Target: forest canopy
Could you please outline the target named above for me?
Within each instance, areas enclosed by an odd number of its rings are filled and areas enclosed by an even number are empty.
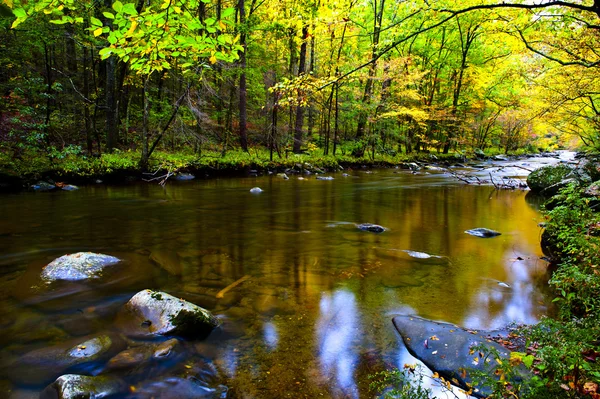
[[[494,148],[503,152],[547,150],[584,145],[593,148],[600,146],[599,125],[598,43],[600,2],[528,1],[510,3],[476,0],[391,1],[381,0],[306,1],[242,0],[149,0],[145,1],[1,0],[0,83],[2,91],[0,136],[3,149],[18,154],[29,150],[93,155],[118,149],[139,151],[144,166],[156,148],[194,153],[209,149],[224,153],[232,149],[268,148],[272,153],[318,151],[325,155],[406,154],[422,151],[471,153]]]

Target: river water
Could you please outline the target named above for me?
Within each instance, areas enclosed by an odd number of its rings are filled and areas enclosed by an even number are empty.
[[[0,281],[1,341],[0,396],[35,397],[48,381],[34,383],[17,377],[20,356],[39,348],[47,348],[75,338],[119,330],[114,321],[119,308],[136,292],[145,288],[160,289],[209,309],[223,322],[223,329],[201,342],[186,342],[183,355],[176,362],[155,372],[119,374],[130,387],[129,397],[146,397],[139,388],[191,364],[203,364],[210,372],[197,377],[202,384],[228,386],[228,398],[370,397],[368,376],[379,370],[416,362],[406,351],[390,320],[396,314],[413,314],[475,329],[501,328],[510,322],[533,323],[552,310],[546,286],[547,275],[539,244],[541,219],[536,202],[521,191],[496,190],[490,185],[467,185],[443,172],[417,173],[392,169],[331,174],[333,181],[316,180],[313,175],[285,180],[274,176],[169,182],[166,187],[140,182],[121,186],[91,185],[74,192],[24,193],[0,196]],[[110,280],[41,294],[31,288],[32,276],[37,276],[44,265],[59,256],[80,251],[103,252],[124,259],[122,272]],[[511,163],[496,162],[498,175],[515,176],[554,159],[538,158]],[[464,230],[485,226],[503,233],[497,238],[483,239],[464,234]],[[361,231],[355,226],[360,223],[377,223],[388,229],[382,234]],[[217,299],[218,292],[241,277],[246,280]],[[104,372],[101,361],[84,371],[93,374]],[[423,252],[437,257],[422,259],[407,251]],[[248,191],[255,185],[265,190],[258,195]]]

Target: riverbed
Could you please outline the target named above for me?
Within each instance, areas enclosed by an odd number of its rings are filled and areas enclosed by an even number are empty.
[[[491,184],[467,184],[443,170],[359,169],[329,174],[334,180],[317,180],[314,175],[290,175],[289,181],[275,175],[207,180],[169,181],[166,186],[142,182],[123,185],[93,184],[72,192],[22,193],[0,196],[0,308],[2,312],[0,396],[36,397],[48,381],[32,382],[19,377],[19,358],[36,350],[107,332],[120,334],[116,317],[122,304],[143,288],[159,289],[204,307],[218,317],[223,326],[204,341],[183,341],[180,356],[166,365],[148,364],[144,370],[118,373],[130,388],[125,397],[151,397],[157,384],[181,373],[197,370],[196,382],[206,387],[206,397],[255,398],[347,398],[370,397],[368,376],[378,371],[414,362],[390,322],[393,315],[408,314],[454,323],[470,329],[496,329],[511,323],[533,323],[552,311],[547,285],[547,263],[541,259],[539,200],[520,190],[498,190]],[[110,279],[48,291],[31,286],[44,266],[60,255],[88,250],[122,258],[122,270]],[[538,166],[561,161],[556,158],[536,158],[482,163],[475,168],[459,166],[449,169],[456,173],[519,179]],[[502,235],[485,239],[465,234],[466,230],[480,227],[496,230]],[[106,360],[87,365],[84,371],[92,375],[106,373]],[[361,231],[357,226],[363,222],[384,226],[384,233]],[[242,278],[237,285],[218,295],[223,289]],[[262,193],[250,193],[252,187],[261,187]],[[128,347],[139,344],[127,338]]]

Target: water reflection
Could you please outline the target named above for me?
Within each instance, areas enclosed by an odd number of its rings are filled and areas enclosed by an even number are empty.
[[[332,294],[326,293],[322,294],[319,307],[320,313],[317,325],[317,339],[319,351],[318,355],[322,373],[326,376],[335,380],[337,387],[344,392],[344,396],[358,398],[358,391],[354,377],[354,372],[358,361],[357,342],[361,333],[355,295],[349,291],[337,290]]]
[[[264,341],[267,346],[270,350],[276,350],[279,339],[279,336],[275,325],[272,321],[268,321],[263,324],[263,331]]]
[[[473,307],[464,320],[464,325],[469,328],[480,329],[490,329],[501,328],[512,322],[520,324],[534,324],[547,310],[539,305],[543,300],[543,295],[537,287],[536,281],[545,276],[544,267],[538,267],[539,259],[533,256],[511,250],[510,255],[505,257],[504,267],[506,271],[506,279],[502,281],[489,278],[482,278],[480,290],[477,294]]]

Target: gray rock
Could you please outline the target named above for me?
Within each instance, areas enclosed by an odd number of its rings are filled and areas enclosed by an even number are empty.
[[[285,180],[288,180],[289,178],[286,173],[279,173],[278,172],[277,177],[281,178]]]
[[[533,193],[540,193],[549,187],[559,183],[566,178],[574,170],[571,166],[563,164],[552,166],[545,166],[534,171],[527,176],[527,184]],[[554,195],[550,192],[543,192],[547,195]]]
[[[364,223],[362,224],[358,224],[357,227],[359,230],[377,233],[381,233],[387,230],[383,227],[379,225],[368,223]]]
[[[178,173],[174,178],[175,180],[180,181],[187,181],[195,179],[195,177],[193,174],[187,173]]]
[[[133,296],[120,313],[119,318],[125,330],[135,336],[176,335],[191,338],[204,338],[215,328],[219,326],[219,322],[209,311],[194,304],[160,291],[144,290]]]
[[[44,389],[40,395],[40,399],[80,399],[84,398],[95,399],[99,399],[122,393],[126,393],[128,389],[127,385],[123,382],[113,377],[105,376],[95,376],[95,377],[72,374],[67,374],[59,377],[51,384]]]
[[[129,370],[141,368],[144,368],[151,359],[155,359],[159,360],[166,359],[173,356],[174,353],[179,345],[179,341],[173,338],[158,344],[149,344],[133,347],[125,350],[119,353],[108,361],[105,371],[124,370]]]
[[[187,377],[179,377],[174,376],[161,379],[163,380],[149,382],[139,387],[136,391],[136,398],[144,399],[148,398],[175,399],[215,399],[226,398],[228,389],[226,386],[220,385],[212,387],[193,376]]]
[[[431,171],[436,171],[445,172],[446,170],[447,169],[437,166],[431,165],[428,165],[424,166],[424,169]]]
[[[476,228],[474,229],[466,230],[465,233],[478,237],[483,238],[490,238],[495,237],[501,235],[501,233],[490,229],[484,228]]]
[[[600,197],[600,182],[594,182],[585,189],[584,195],[591,197]]]
[[[39,182],[31,186],[31,188],[35,191],[43,192],[47,191],[51,191],[57,189],[57,187],[53,184],[47,183],[49,182],[39,181]]]
[[[178,276],[182,275],[182,266],[180,258],[177,252],[171,250],[158,248],[160,249],[153,249],[150,255],[150,260],[156,263],[162,268],[172,275]]]
[[[255,188],[250,189],[250,192],[254,194],[260,193],[264,191],[262,189],[258,187],[253,187]]]
[[[433,321],[414,316],[399,316],[393,318],[394,325],[401,336],[408,351],[432,370],[451,383],[465,390],[469,390],[473,383],[471,375],[471,370],[477,370],[492,376],[499,365],[493,356],[486,356],[495,351],[499,354],[500,360],[509,359],[511,351],[496,343],[489,340],[486,335],[473,331],[463,329],[452,324]],[[491,392],[491,387],[479,386],[474,389],[473,396],[480,397],[487,397]],[[527,376],[527,369],[519,369],[519,380]],[[482,356],[474,347],[482,346],[486,348]]]
[[[41,274],[42,279],[49,282],[61,280],[72,281],[76,281],[100,277],[106,268],[120,262],[120,259],[109,255],[86,252],[80,252],[78,253],[65,255],[56,259],[44,267]]]
[[[326,180],[324,181],[334,180],[334,178],[330,176],[317,176],[316,179],[319,180]]]
[[[62,186],[61,189],[65,191],[74,191],[79,190],[79,187],[78,187],[74,185],[67,184]]]
[[[498,161],[508,161],[509,159],[510,158],[505,155],[497,155],[493,157],[493,160]]]
[[[486,156],[484,152],[479,148],[477,148],[474,150],[474,154],[479,158],[485,158]]]
[[[116,336],[102,335],[93,337],[81,338],[69,341],[59,345],[40,348],[27,353],[16,359],[9,369],[10,377],[14,382],[30,384],[48,383],[67,371],[85,370],[87,365],[109,358],[120,351],[124,346],[124,342]]]

